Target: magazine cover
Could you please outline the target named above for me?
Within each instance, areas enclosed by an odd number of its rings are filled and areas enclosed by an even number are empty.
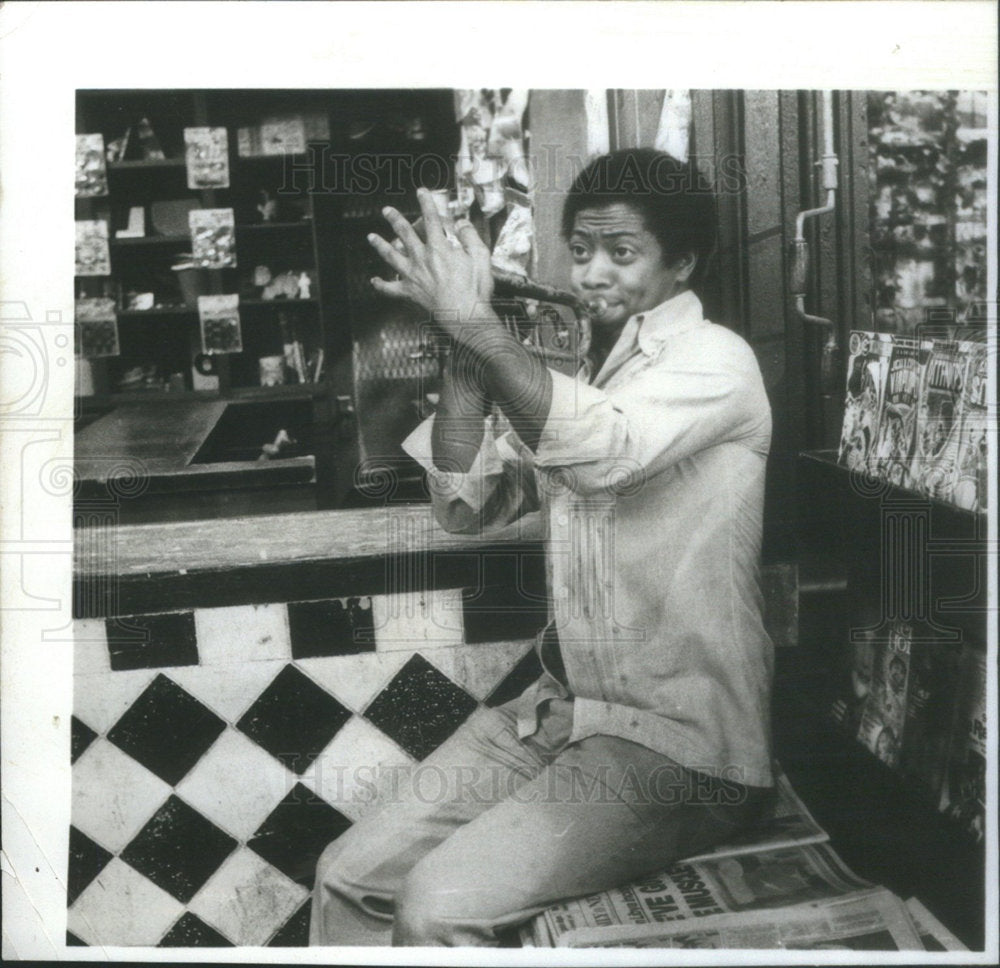
[[[76,135],[76,166],[75,189],[76,197],[93,197],[106,196],[108,192],[107,172],[103,136],[100,132]]]
[[[304,153],[306,149],[306,138],[305,123],[301,114],[284,117],[273,117],[263,120],[260,126],[262,148],[264,155],[277,154],[297,154]]]
[[[847,388],[842,434],[837,461],[853,470],[867,468],[875,440],[891,345],[890,338],[871,332],[853,331],[850,336]]]
[[[906,714],[906,699],[913,631],[913,626],[909,622],[893,621],[887,642],[878,642],[875,647],[872,680],[863,708],[857,736],[862,744],[890,767],[898,766]]]
[[[184,131],[185,153],[188,189],[199,189],[229,188],[230,180],[227,131],[225,127],[185,127]]]
[[[108,223],[104,220],[80,220],[75,222],[75,276],[106,276],[111,274],[110,255],[108,240]]]
[[[951,502],[958,443],[960,409],[967,361],[967,345],[952,341],[934,340],[931,345],[920,386],[913,459],[911,463],[910,476],[914,488],[927,496]]]
[[[242,351],[242,336],[237,294],[198,296],[198,306],[202,345],[202,352],[206,354],[229,353],[237,353]]]
[[[968,510],[985,511],[988,506],[988,443],[990,432],[987,410],[987,348],[981,344],[972,344],[962,400],[962,410],[952,492],[953,503]],[[997,432],[994,425],[991,433]]]
[[[956,688],[961,645],[953,642],[933,640],[927,627],[914,623],[918,630],[911,647],[905,717],[899,764],[903,775],[914,782],[919,798],[935,808],[940,801],[955,710]]]
[[[196,209],[189,212],[189,225],[191,234],[193,262],[200,268],[222,268],[237,266],[235,240],[235,220],[233,208],[220,209]]]
[[[857,738],[865,705],[873,683],[877,647],[876,642],[878,630],[875,624],[878,620],[878,615],[872,617],[870,627],[860,626],[851,633],[839,651],[832,680],[829,716],[843,734],[852,740]]]
[[[110,298],[78,298],[75,303],[75,322],[76,352],[78,356],[89,358],[115,356],[119,355],[120,351],[116,312],[114,300]]]
[[[885,389],[881,403],[875,446],[869,464],[869,471],[896,486],[911,487],[910,471],[916,428],[916,408],[921,380],[922,362],[921,341],[903,337],[891,337],[891,353]]]
[[[962,650],[957,692],[956,712],[947,764],[947,774],[942,796],[941,808],[978,840],[982,840],[985,830],[986,734],[986,649],[967,643]]]

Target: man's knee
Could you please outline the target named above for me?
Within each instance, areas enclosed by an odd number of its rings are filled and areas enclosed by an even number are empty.
[[[339,880],[338,873],[338,861],[344,851],[346,844],[342,839],[338,838],[329,844],[321,854],[317,862],[315,877],[315,883],[317,887],[324,885],[331,885]]]
[[[447,879],[434,869],[434,863],[418,863],[404,880],[395,901],[393,944],[409,946],[452,946],[466,942],[455,933],[460,930],[459,924],[468,920],[462,916],[462,897],[448,887]]]

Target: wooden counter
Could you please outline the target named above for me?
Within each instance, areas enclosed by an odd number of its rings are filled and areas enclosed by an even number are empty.
[[[88,527],[77,528],[74,546],[74,613],[81,616],[128,614],[186,607],[203,607],[414,590],[463,584],[481,568],[501,567],[516,584],[518,567],[541,573],[543,559],[538,514],[485,536],[450,535],[437,525],[427,504],[389,504],[377,508],[271,515],[118,527],[110,514],[105,523],[94,517]]]

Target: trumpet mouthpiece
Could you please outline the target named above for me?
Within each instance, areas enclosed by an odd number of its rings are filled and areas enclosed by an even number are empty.
[[[592,316],[599,317],[604,313],[608,305],[607,300],[602,297],[597,297],[585,301],[584,306],[588,314]]]

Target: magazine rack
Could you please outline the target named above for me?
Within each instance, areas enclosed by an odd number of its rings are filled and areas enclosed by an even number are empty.
[[[776,684],[774,725],[776,753],[794,785],[848,865],[861,876],[886,885],[904,898],[915,894],[972,949],[982,945],[985,849],[965,828],[940,811],[937,795],[897,769],[890,768],[833,722],[829,714],[851,629],[904,617],[957,648],[986,648],[986,514],[967,511],[885,483],[856,475],[836,463],[836,451],[801,453],[798,463],[798,523],[800,575],[800,649],[780,651]]]

